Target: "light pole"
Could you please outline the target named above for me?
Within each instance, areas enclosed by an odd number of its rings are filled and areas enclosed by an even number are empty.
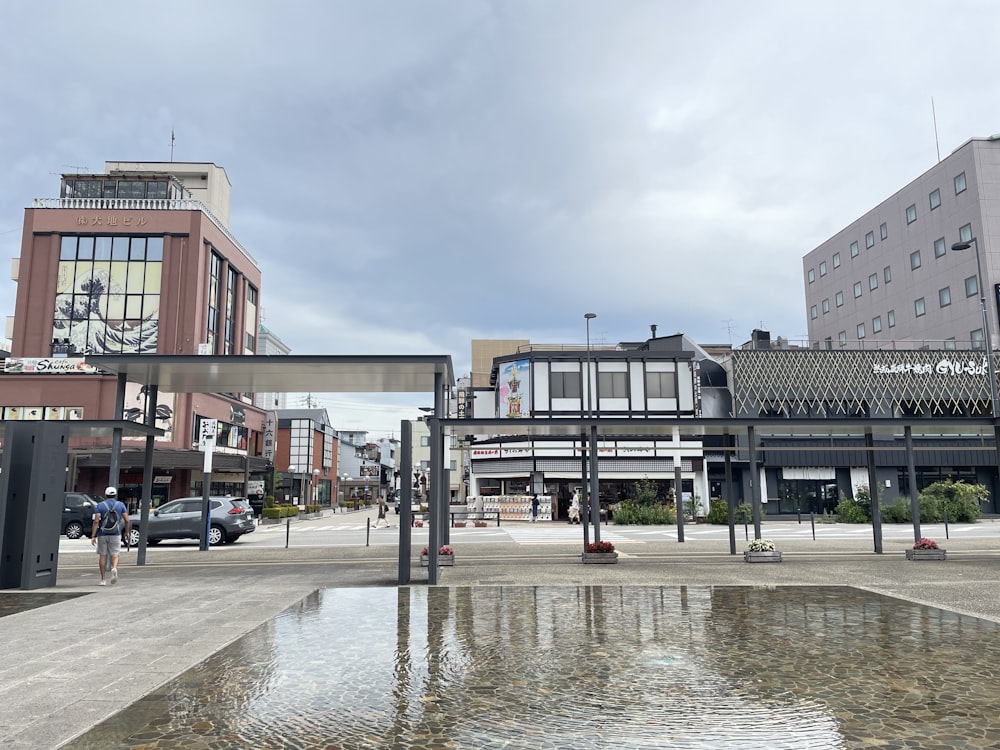
[[[589,427],[589,449],[590,469],[589,473],[590,487],[590,519],[594,527],[594,542],[600,542],[600,508],[597,445],[597,429],[593,419],[593,381],[591,369],[591,351],[589,329],[590,321],[598,316],[594,313],[589,312],[584,314],[586,325],[587,384],[587,404]]]
[[[977,265],[977,283],[980,296],[980,302],[987,361],[987,373],[989,385],[991,412],[994,428],[995,449],[997,454],[997,465],[1000,469],[1000,424],[998,424],[998,405],[997,386],[992,341],[987,310],[986,295],[977,238],[973,237],[969,240],[953,244],[951,248],[954,251],[963,251],[974,245]]]
[[[297,466],[293,465],[288,465],[288,471],[291,476],[289,484],[289,488],[290,500],[295,500],[295,477]]]

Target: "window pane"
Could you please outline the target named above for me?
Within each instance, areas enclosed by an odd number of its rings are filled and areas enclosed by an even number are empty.
[[[930,209],[933,210],[941,205],[940,190],[936,189],[930,193],[929,197],[929,201]]]
[[[858,242],[856,241],[851,243],[850,247],[850,251],[851,257],[855,257],[859,254],[859,249]]]
[[[816,305],[812,305],[810,308],[810,318],[815,320],[818,316],[818,309]]]
[[[815,273],[813,269],[809,269],[807,273],[808,281],[809,283],[813,283],[815,280]]]
[[[865,237],[866,248],[870,248],[874,246],[874,232],[868,232]]]
[[[939,302],[941,307],[945,307],[951,304],[950,287],[946,287],[939,290]]]
[[[961,227],[959,231],[959,237],[962,242],[971,242],[972,238],[972,233],[971,224],[966,224]]]
[[[873,333],[879,333],[882,329],[881,316],[876,316],[872,321],[872,327]]]
[[[924,298],[919,298],[914,302],[915,313],[917,317],[923,316],[925,313],[925,303]]]
[[[934,252],[935,258],[940,258],[946,254],[946,247],[944,238],[940,238],[934,241]]]
[[[891,328],[895,326],[895,321],[894,310],[890,310],[887,314],[887,318],[888,326]]]
[[[158,261],[162,260],[163,252],[163,237],[148,237],[146,240],[146,260]]]
[[[954,178],[954,189],[956,195],[966,190],[966,178],[964,172]]]
[[[883,222],[880,226],[880,239],[884,241],[887,237],[887,224]]]
[[[857,339],[861,339],[865,338],[865,324],[860,322],[857,326]]]
[[[883,273],[883,279],[885,283],[889,283],[891,280],[891,270],[890,266],[885,266]]]
[[[841,264],[841,261],[839,253],[835,253],[833,257],[833,267],[835,268],[839,268]]]
[[[906,219],[907,225],[916,221],[916,209],[915,205],[911,205],[906,208]]]
[[[827,273],[827,265],[825,261],[822,261],[819,265],[819,270],[820,276],[825,276]]]
[[[825,314],[829,312],[830,308],[829,299],[827,298],[822,301],[822,312]]]
[[[910,258],[910,262],[911,270],[915,270],[921,267],[920,250],[911,253]]]
[[[871,274],[869,277],[869,286],[870,290],[874,290],[878,288],[878,274]]]
[[[858,298],[862,296],[862,286],[861,282],[856,282],[854,285],[854,298]]]
[[[838,291],[835,296],[835,303],[837,307],[843,306],[843,292]]]
[[[965,279],[965,291],[967,297],[975,295],[978,293],[978,285],[976,276],[972,276]]]

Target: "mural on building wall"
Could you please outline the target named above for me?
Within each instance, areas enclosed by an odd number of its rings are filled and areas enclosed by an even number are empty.
[[[502,364],[499,373],[499,405],[501,418],[525,418],[530,416],[529,360],[519,360]]]
[[[126,383],[125,404],[122,419],[142,424],[146,424],[146,411],[148,400],[147,388],[136,383]],[[155,439],[162,441],[172,441],[172,428],[175,409],[175,394],[158,390],[154,427],[164,430],[164,435]],[[145,440],[145,438],[134,438],[138,440]]]
[[[157,348],[162,238],[149,238],[150,254],[147,260],[147,237],[64,237],[58,272],[53,328],[53,340],[66,339],[76,353],[87,354],[155,353]]]

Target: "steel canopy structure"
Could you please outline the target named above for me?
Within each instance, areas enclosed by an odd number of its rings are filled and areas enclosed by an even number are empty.
[[[434,392],[435,378],[440,376],[448,386],[456,381],[450,355],[340,355],[265,356],[253,355],[226,356],[170,355],[93,355],[86,357],[86,362],[107,372],[124,376],[127,381],[180,393],[329,392],[356,393],[381,392]]]

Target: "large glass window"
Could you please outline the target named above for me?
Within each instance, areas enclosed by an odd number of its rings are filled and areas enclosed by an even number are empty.
[[[647,398],[676,398],[675,377],[673,372],[647,372],[645,377],[646,381],[646,392]]]
[[[625,398],[628,396],[627,385],[627,372],[598,372],[598,394],[600,398]]]
[[[213,251],[210,257],[209,284],[207,304],[206,335],[205,341],[211,353],[216,353],[216,343],[220,314],[220,307],[222,260],[221,256]]]
[[[550,391],[552,398],[581,398],[582,387],[581,386],[581,372],[552,372],[550,375]]]
[[[57,279],[52,338],[69,338],[73,354],[130,354],[155,353],[157,348],[162,259],[162,237],[116,236],[62,236],[60,243],[60,259]],[[99,187],[102,183],[89,181]]]

